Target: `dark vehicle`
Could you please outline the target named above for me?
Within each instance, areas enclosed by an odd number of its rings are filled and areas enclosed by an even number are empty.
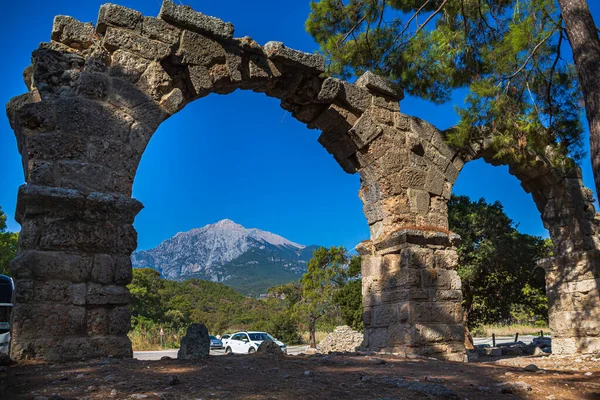
[[[0,352],[9,352],[10,336],[10,315],[13,307],[14,285],[12,278],[4,275],[0,275]]]
[[[213,349],[221,349],[223,348],[223,344],[221,340],[214,336],[210,335],[209,334],[210,344],[210,348]]]

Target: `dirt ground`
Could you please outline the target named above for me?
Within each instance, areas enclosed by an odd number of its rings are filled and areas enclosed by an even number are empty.
[[[213,356],[197,361],[183,361],[173,360],[147,361],[107,359],[59,364],[29,362],[0,368],[0,399],[149,399],[341,399],[492,399],[600,399],[600,356],[572,357],[553,356],[504,358],[468,363],[445,362],[426,359],[411,359],[382,355],[330,355],[272,357],[260,356]],[[523,368],[533,363],[539,370],[530,372]]]

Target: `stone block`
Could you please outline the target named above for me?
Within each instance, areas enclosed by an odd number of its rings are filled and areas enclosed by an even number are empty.
[[[434,260],[433,255],[433,251],[432,249],[416,247],[412,247],[401,250],[401,268],[419,269],[426,268],[432,268]]]
[[[462,306],[457,302],[453,302],[441,303],[437,302],[435,303],[418,303],[414,304],[414,311],[412,315],[413,317],[412,321],[420,323],[428,323],[430,322],[443,324],[444,323],[453,324],[451,323],[457,324],[463,322],[463,315]]]
[[[317,97],[317,101],[325,103],[332,103],[338,96],[342,90],[342,83],[338,78],[329,78],[325,79],[322,84],[321,89]]]
[[[187,328],[186,335],[181,340],[180,348],[178,352],[177,358],[183,360],[191,360],[200,359],[208,356],[210,349],[210,340],[208,336],[208,330],[204,324],[192,324]]]
[[[91,257],[77,253],[59,252],[28,250],[20,253],[11,263],[11,272],[14,277],[18,279],[34,279],[40,281],[55,279],[59,279],[74,282],[84,282],[89,279],[91,270]]]
[[[398,178],[399,182],[399,186],[406,188],[420,189],[424,189],[425,187],[427,176],[426,172],[420,169],[408,167],[400,171]]]
[[[64,16],[60,15],[55,17],[52,29],[51,39],[77,49],[86,49],[90,47],[94,40],[94,26],[90,23],[83,23],[69,16]]]
[[[422,269],[422,279],[423,287],[430,288],[434,288],[438,290],[460,290],[460,279],[456,271],[452,270],[442,269],[428,268]]]
[[[50,102],[37,102],[22,105],[21,107],[15,110],[15,115],[20,127],[24,129],[24,135],[30,135],[35,133],[50,132],[56,127],[56,121],[54,103]]]
[[[109,81],[108,76],[102,73],[81,72],[80,77],[78,89],[78,93],[94,99],[102,99],[106,98],[109,88]]]
[[[156,40],[152,40],[134,32],[120,28],[108,27],[105,35],[103,39],[103,44],[108,51],[113,52],[120,49],[125,50],[146,59],[159,61],[168,57],[171,53],[171,46]]]
[[[224,64],[226,61],[226,54],[225,50],[221,44],[215,40],[203,35],[185,30],[182,35],[181,42],[177,55],[181,58],[183,63],[203,66],[208,68],[216,64]]]
[[[372,102],[372,98],[371,94],[367,91],[350,83],[341,80],[341,89],[337,96],[341,100],[356,112],[358,113],[366,111],[370,107]]]
[[[41,160],[76,160],[85,161],[87,150],[87,138],[83,136],[77,135],[61,134],[54,131],[49,133],[44,133],[29,137],[27,144],[27,150],[28,158],[32,160],[38,159]]]
[[[110,222],[98,223],[93,223],[81,221],[59,220],[46,224],[42,229],[40,235],[40,248],[46,250],[78,250],[90,252],[99,252],[129,254],[134,251],[137,246],[137,233],[131,224],[118,224]]]
[[[426,213],[429,211],[430,197],[428,192],[424,190],[413,189],[409,188],[407,192],[410,203],[411,211],[418,213]]]
[[[202,97],[208,95],[211,91],[213,87],[213,80],[208,69],[203,66],[196,66],[192,65],[188,67],[189,75],[190,80],[194,89],[196,93],[196,97]]]
[[[95,307],[93,308],[88,308],[86,316],[87,336],[102,336],[108,334],[109,330],[108,309],[104,307]]]
[[[600,353],[600,336],[596,337],[565,337],[567,338],[555,337],[552,338],[552,354],[562,355],[567,354],[575,354],[579,353],[584,354],[596,354]]]
[[[382,265],[383,259],[381,256],[365,255],[361,259],[362,267],[361,265],[362,277],[373,276],[382,276]]]
[[[264,45],[264,51],[269,59],[277,60],[287,64],[305,69],[312,72],[321,73],[325,71],[325,60],[319,55],[315,54],[311,54],[288,48],[281,42],[270,41]]]
[[[74,161],[60,161],[57,166],[57,177],[60,187],[74,189],[83,193],[102,192],[114,192],[108,188],[108,182],[111,172],[108,168],[98,165],[89,163]]]
[[[333,131],[325,131],[319,136],[318,141],[324,148],[338,160],[344,160],[356,152],[356,147],[348,135],[344,132]]]
[[[358,149],[362,149],[374,140],[383,133],[383,129],[373,121],[372,115],[368,112],[364,112],[354,125],[349,131],[349,134]]]
[[[372,105],[375,107],[386,109],[393,112],[400,112],[400,108],[399,103],[396,99],[390,98],[386,96],[372,96]]]
[[[434,264],[435,268],[439,269],[443,269],[454,270],[458,267],[458,253],[454,250],[436,250],[434,256]]]
[[[144,16],[142,24],[142,34],[151,39],[160,41],[170,45],[174,45],[178,43],[180,38],[181,30],[162,20],[157,18]]]
[[[105,285],[94,283],[88,283],[87,287],[86,304],[91,305],[117,305],[128,304],[130,301],[130,294],[127,288],[123,286],[111,285]]]
[[[229,39],[233,38],[234,32],[234,27],[231,23],[227,23],[217,18],[205,15],[195,11],[189,6],[178,5],[168,0],[163,0],[162,6],[158,16],[158,18],[176,26],[191,31],[216,37],[220,39]]]
[[[445,177],[435,168],[430,168],[426,176],[425,189],[431,193],[438,196],[442,195],[444,188]]]
[[[86,304],[86,299],[87,287],[86,283],[73,283],[71,289],[71,300],[74,305],[78,305],[81,306]]]
[[[388,335],[387,328],[371,328],[369,329],[365,329],[365,342],[369,349],[376,351],[385,347],[387,341]]]
[[[88,100],[76,98],[59,99],[56,103],[56,126],[62,134],[89,136],[98,136],[118,138],[127,138],[132,120],[122,113],[116,112],[112,109],[106,106]]]
[[[109,311],[108,316],[108,323],[109,321],[108,330],[109,334],[114,335],[126,335],[131,328],[131,312],[127,306],[118,306]]]
[[[458,177],[460,170],[455,167],[454,163],[449,163],[446,168],[445,173],[446,178],[449,182],[454,183]]]
[[[96,31],[100,34],[105,34],[109,26],[125,28],[134,31],[141,32],[143,17],[141,13],[135,10],[118,5],[109,3],[101,6],[99,12]]]
[[[13,309],[13,336],[20,338],[30,338],[34,339],[39,337],[40,327],[44,328],[44,337],[59,337],[85,335],[86,331],[85,317],[86,313],[85,307],[65,304],[47,303],[17,303]]]
[[[465,330],[463,324],[443,324],[415,324],[417,340],[417,344],[423,345],[431,343],[460,342],[464,342]]]
[[[150,64],[151,61],[123,50],[116,50],[111,57],[112,62],[109,71],[109,75],[126,80],[132,83],[136,83]]]
[[[53,166],[54,164],[50,162],[35,160],[30,159],[28,163],[26,181],[30,184],[46,186],[53,186],[56,184],[54,174]]]
[[[432,301],[455,301],[462,302],[462,290],[452,289],[450,290],[432,290]]]
[[[411,305],[407,302],[405,303],[389,303],[376,305],[372,307],[372,315],[371,326],[376,327],[385,327],[400,323],[407,323],[410,317]]]
[[[391,97],[399,101],[404,98],[404,93],[403,89],[391,81],[382,77],[378,76],[370,71],[366,71],[363,75],[360,76],[356,82],[356,86],[363,87],[367,89],[375,94],[380,94]]]
[[[183,93],[180,88],[175,88],[170,92],[162,97],[159,104],[167,113],[171,115],[176,113],[182,109],[186,105],[186,101],[185,97]]]

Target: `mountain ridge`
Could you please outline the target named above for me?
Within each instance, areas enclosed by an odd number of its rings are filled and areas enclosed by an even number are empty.
[[[298,280],[306,271],[306,264],[310,260],[312,253],[318,246],[314,245],[308,246],[293,242],[279,235],[256,228],[246,228],[229,219],[224,219],[200,228],[195,228],[185,232],[179,232],[152,249],[133,252],[132,263],[134,268],[151,268],[160,272],[163,277],[173,280],[183,280],[191,278],[198,278],[225,284],[250,295],[257,295],[265,292],[271,286]]]

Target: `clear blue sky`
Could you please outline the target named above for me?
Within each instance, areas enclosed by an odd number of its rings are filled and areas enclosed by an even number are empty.
[[[157,131],[144,155],[135,181],[133,195],[146,206],[136,219],[140,249],[151,248],[175,234],[228,217],[247,227],[256,227],[276,233],[302,244],[341,245],[351,248],[360,241],[368,238],[368,228],[358,196],[359,176],[346,174],[317,142],[318,132],[309,130],[279,107],[278,101],[256,93],[239,91],[226,96],[213,95],[195,102],[167,121]],[[30,53],[43,41],[48,41],[54,15],[71,15],[82,21],[96,21],[99,6],[106,1],[26,0],[18,2],[1,2],[0,14],[4,16],[0,29],[3,58],[0,68],[3,83],[0,87],[0,102],[7,103],[10,98],[26,91],[20,75],[30,61]],[[204,13],[234,23],[237,37],[249,35],[261,44],[271,40],[283,41],[287,46],[310,52],[316,50],[316,45],[303,28],[309,9],[309,1],[295,0],[284,2],[277,0],[230,0],[214,1],[187,0],[183,2]],[[493,167],[477,161],[466,165],[457,182],[453,193],[501,201],[507,213],[526,233],[547,236],[531,197],[524,192],[515,178],[509,175],[506,167]],[[14,136],[5,117],[0,120],[0,204],[9,217],[8,228],[16,232],[21,227],[13,220],[18,186],[23,183],[23,174]],[[452,104],[437,107],[416,99],[408,98],[401,103],[402,112],[426,119],[442,129],[453,125],[457,120]],[[157,16],[162,0],[115,0],[118,4],[133,8],[147,15]],[[582,164],[586,186],[594,187],[590,164],[587,158]],[[600,6],[590,1],[596,21],[600,21]]]

